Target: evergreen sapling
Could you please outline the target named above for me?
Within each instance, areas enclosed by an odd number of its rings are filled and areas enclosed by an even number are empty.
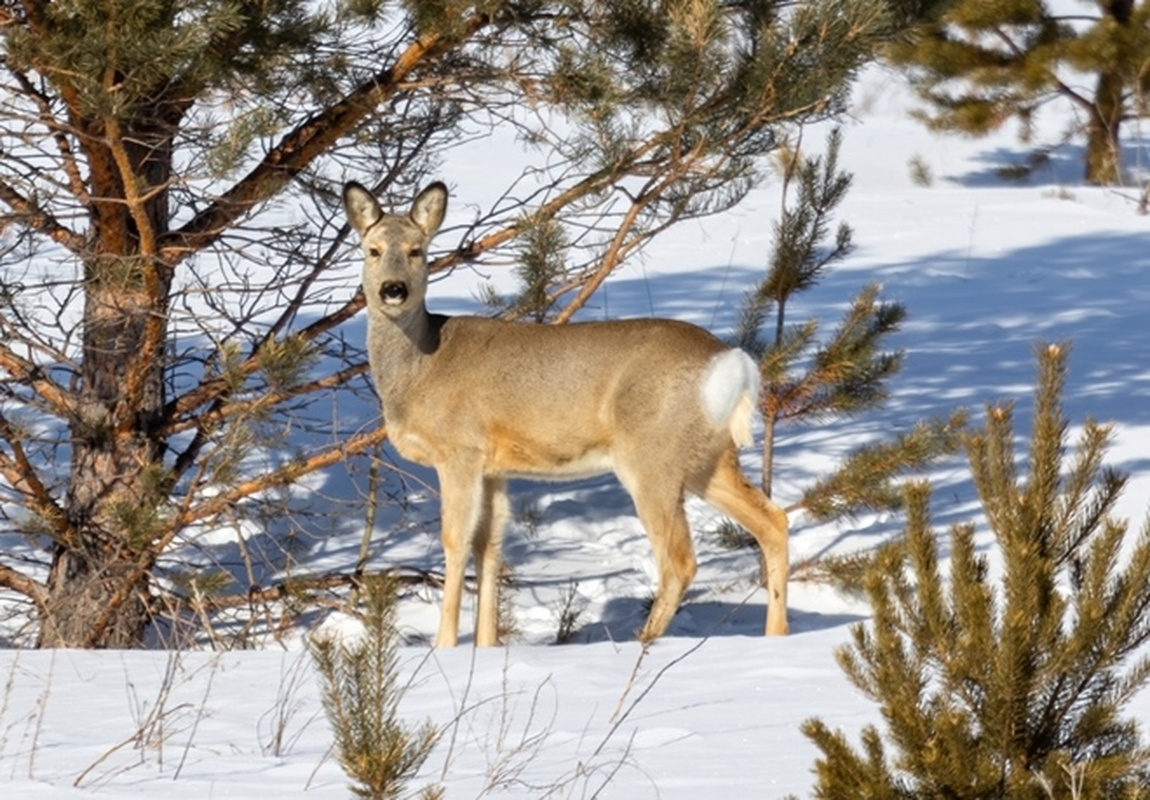
[[[403,796],[408,782],[416,774],[439,740],[439,731],[429,722],[412,729],[400,718],[398,706],[404,692],[398,682],[396,615],[396,585],[393,578],[370,576],[365,578],[361,596],[364,608],[362,618],[364,629],[359,639],[346,641],[330,636],[313,638],[308,646],[321,682],[321,697],[324,710],[333,731],[335,755],[351,781],[350,790],[354,796],[374,800],[389,800]],[[443,796],[439,787],[429,786],[418,797],[429,800]]]
[[[964,435],[970,470],[1002,568],[977,549],[974,523],[953,526],[948,575],[940,568],[940,545],[928,514],[929,487],[923,482],[908,487],[906,538],[881,550],[864,581],[875,617],[853,629],[853,643],[837,654],[850,680],[880,706],[885,732],[871,725],[863,731],[861,753],[817,718],[805,722],[804,732],[818,747],[816,798],[994,798],[998,800],[1114,800],[1148,796],[1150,776],[1136,721],[1121,717],[1122,706],[1150,680],[1150,658],[1143,649],[1150,635],[1150,521],[1131,542],[1126,525],[1110,516],[1126,479],[1103,465],[1111,428],[1088,419],[1071,454],[1066,446],[1068,424],[1061,407],[1069,347],[1056,344],[1037,347],[1038,379],[1025,473],[1019,471],[1011,404],[990,404],[982,429]]]
[[[849,190],[853,176],[839,168],[838,158],[843,136],[837,128],[830,133],[824,157],[802,158],[794,152],[781,160],[784,176],[784,205],[774,231],[774,246],[765,276],[744,298],[734,341],[758,359],[762,381],[761,408],[764,420],[762,489],[772,496],[775,445],[780,424],[823,424],[832,419],[850,417],[881,407],[888,397],[887,383],[902,368],[903,351],[886,349],[890,336],[900,330],[907,311],[901,303],[882,301],[878,284],[866,284],[853,300],[837,327],[822,339],[820,321],[812,318],[796,325],[789,321],[792,299],[816,287],[833,267],[853,250],[852,230],[844,222],[832,232],[832,218]],[[787,512],[802,508],[815,520],[824,520],[874,510],[897,508],[902,501],[893,479],[958,449],[957,435],[965,423],[964,414],[956,413],[949,419],[921,423],[912,430],[852,452],[836,471],[817,480]],[[795,188],[794,203],[787,203],[792,184]]]

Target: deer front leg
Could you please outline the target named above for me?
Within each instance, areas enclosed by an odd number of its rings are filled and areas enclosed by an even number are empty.
[[[473,539],[472,550],[476,567],[479,593],[475,645],[484,647],[498,644],[499,601],[502,566],[501,554],[503,531],[510,512],[506,492],[506,481],[501,478],[484,477],[483,482],[482,513]]]
[[[454,463],[438,469],[441,498],[441,538],[445,560],[445,569],[442,608],[436,646],[440,648],[454,647],[458,641],[459,617],[468,552],[482,512],[483,482],[479,469],[463,463]]]

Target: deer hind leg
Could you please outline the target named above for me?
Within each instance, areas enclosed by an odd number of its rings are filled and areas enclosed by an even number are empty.
[[[663,634],[676,612],[686,591],[696,574],[697,566],[689,529],[683,507],[683,489],[678,485],[667,487],[665,475],[651,477],[654,473],[649,471],[646,480],[621,474],[620,478],[633,498],[637,512],[651,542],[658,572],[657,592],[646,622],[639,635],[641,641],[650,642]]]
[[[706,502],[739,522],[754,536],[761,550],[763,573],[768,593],[768,605],[765,631],[766,635],[782,635],[788,633],[787,610],[787,587],[789,566],[787,517],[784,511],[769,500],[761,490],[751,485],[739,467],[737,452],[733,445],[721,454],[714,470],[702,488],[701,495]]]
[[[436,644],[439,648],[454,647],[458,640],[459,619],[466,564],[471,543],[483,512],[483,481],[479,468],[463,464],[451,464],[438,468],[441,498],[441,537],[445,560],[443,602]]]
[[[505,480],[501,478],[484,477],[483,481],[482,512],[472,543],[472,551],[476,567],[479,592],[475,642],[477,646],[492,646],[498,643],[498,625],[500,582],[502,567],[502,538],[509,512]]]

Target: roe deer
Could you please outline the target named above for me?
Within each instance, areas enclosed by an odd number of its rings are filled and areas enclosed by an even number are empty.
[[[440,482],[445,570],[444,597],[436,645],[449,648],[457,643],[461,597],[469,548],[474,557],[479,586],[475,645],[496,645],[502,531],[508,514],[507,478],[568,479],[614,472],[630,494],[653,548],[658,570],[658,591],[640,636],[646,642],[665,631],[697,570],[683,505],[685,492],[690,491],[746,527],[759,543],[768,591],[766,634],[785,634],[788,567],[787,519],[784,512],[747,481],[738,464],[738,446],[749,444],[760,373],[750,357],[692,324],[664,319],[589,322],[552,326],[524,324],[479,317],[430,314],[426,308],[428,244],[444,220],[448,189],[437,181],[420,192],[406,216],[386,215],[369,190],[353,182],[343,188],[346,215],[361,239],[364,254],[363,283],[367,305],[369,362],[391,441],[404,459],[435,468]]]

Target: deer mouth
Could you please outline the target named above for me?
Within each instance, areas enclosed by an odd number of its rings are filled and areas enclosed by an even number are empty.
[[[382,284],[379,291],[380,298],[385,305],[400,305],[404,303],[410,294],[406,283],[399,281],[389,281]]]

